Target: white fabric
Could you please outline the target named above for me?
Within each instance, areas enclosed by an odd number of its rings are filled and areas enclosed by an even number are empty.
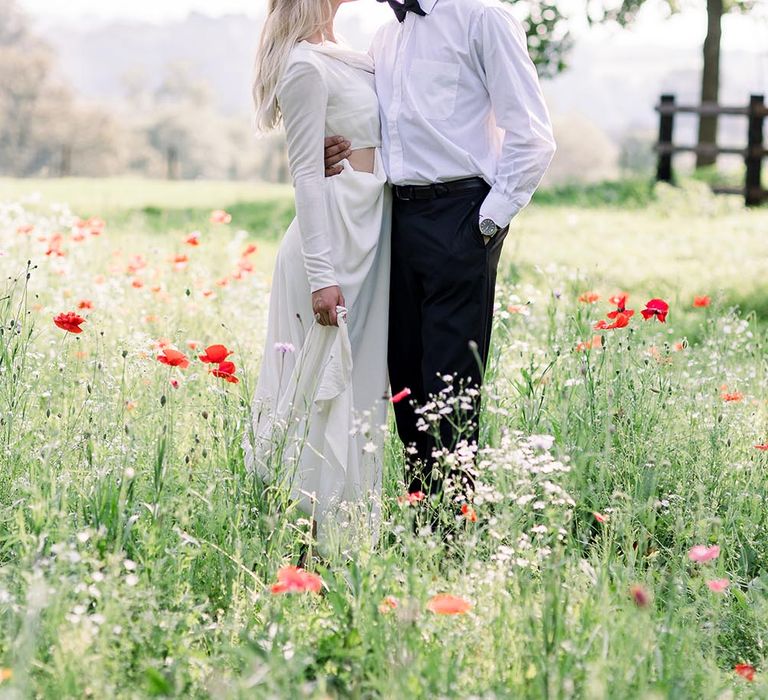
[[[390,182],[397,185],[418,185],[477,176],[484,178],[493,187],[481,209],[481,217],[493,219],[502,229],[528,203],[550,163],[556,149],[551,124],[534,65],[528,55],[525,33],[520,23],[498,0],[419,0],[426,17],[409,12],[403,24],[395,20],[382,27],[374,39],[370,51],[376,70],[376,83],[381,109],[385,163]]]
[[[379,119],[371,73],[360,66],[363,58],[327,47],[308,48],[303,44],[296,47],[290,73],[304,85],[303,101],[295,100],[294,85],[281,90],[289,142],[292,171],[320,174],[297,180],[297,216],[281,242],[273,278],[265,352],[253,404],[253,420],[243,439],[246,465],[268,482],[284,484],[303,511],[317,520],[319,541],[326,550],[346,520],[339,509],[344,502],[364,505],[366,520],[362,531],[367,538],[377,535],[382,468],[384,425],[386,421],[388,304],[390,255],[391,197],[378,148],[374,173],[357,172],[347,160],[341,175],[326,180],[323,176],[323,133],[356,133],[369,146],[379,134]],[[311,304],[311,277],[306,260],[307,230],[322,236],[327,265],[344,296],[348,309],[342,312],[339,327],[322,327],[315,322]],[[312,132],[317,148],[296,148],[311,137],[295,130]],[[295,352],[283,352],[274,346],[287,343],[294,345]]]

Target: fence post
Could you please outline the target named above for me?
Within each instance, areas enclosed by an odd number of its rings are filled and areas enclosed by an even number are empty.
[[[748,140],[746,154],[746,167],[745,200],[747,206],[756,206],[760,205],[764,195],[761,183],[761,175],[763,155],[763,147],[764,95],[750,95],[748,122]]]
[[[660,148],[658,156],[657,173],[656,181],[668,182],[672,182],[672,152],[674,120],[674,113],[671,109],[668,113],[664,111],[660,111],[659,133],[658,143]],[[666,107],[673,107],[675,102],[675,95],[663,94],[660,99],[660,106],[662,110]],[[666,146],[669,150],[663,150]]]

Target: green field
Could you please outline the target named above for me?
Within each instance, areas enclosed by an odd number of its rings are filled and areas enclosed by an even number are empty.
[[[243,469],[240,441],[263,348],[270,274],[279,237],[293,214],[289,188],[248,184],[112,181],[0,181],[0,698],[296,698],[768,698],[765,649],[768,630],[768,451],[755,448],[768,442],[766,239],[768,210],[745,211],[736,198],[719,198],[695,182],[677,190],[617,186],[610,204],[599,187],[575,198],[547,191],[515,221],[506,245],[478,468],[475,519],[457,518],[457,535],[447,543],[419,528],[429,504],[404,504],[400,452],[394,438],[388,448],[383,536],[377,548],[311,565],[324,581],[321,593],[272,594],[279,568],[296,562],[307,533],[306,521],[277,490],[266,489]],[[215,378],[195,356],[197,348],[220,342],[235,351],[238,385]],[[597,332],[593,326],[612,308],[607,298],[624,290],[635,313],[627,328]],[[51,320],[87,300],[82,335],[67,334]],[[160,338],[190,357],[190,367],[175,370],[157,362]],[[430,611],[434,596],[445,592],[467,602],[468,612],[447,616]],[[83,218],[102,217],[107,225],[99,235],[73,235],[71,213]],[[643,321],[640,312],[654,296],[670,303],[668,322]],[[230,225],[209,223],[214,208],[232,213]],[[709,561],[696,562],[696,546],[712,547]],[[199,247],[184,242],[191,231],[200,231]],[[695,308],[694,297],[707,295],[712,303]]]

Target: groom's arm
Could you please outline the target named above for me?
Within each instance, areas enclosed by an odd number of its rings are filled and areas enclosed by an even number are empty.
[[[503,8],[485,7],[472,33],[473,53],[489,94],[497,126],[504,130],[502,150],[493,187],[481,208],[481,218],[489,218],[502,228],[506,227],[518,212],[528,204],[552,160],[556,147],[549,114],[543,96],[535,67],[528,54],[526,35],[519,21]]]
[[[343,171],[343,167],[338,164],[343,160],[351,155],[351,143],[342,136],[333,136],[325,138],[325,173],[326,177],[331,177],[339,174]]]

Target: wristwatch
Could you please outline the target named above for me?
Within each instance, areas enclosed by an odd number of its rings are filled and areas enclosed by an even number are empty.
[[[486,218],[480,220],[480,231],[482,235],[486,238],[492,238],[499,232],[501,228],[491,219]]]

